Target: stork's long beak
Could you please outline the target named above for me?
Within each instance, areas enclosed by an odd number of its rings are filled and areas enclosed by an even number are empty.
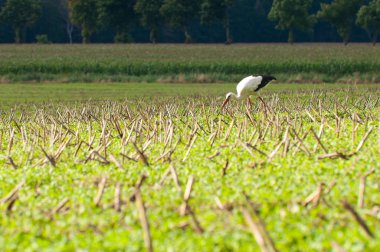
[[[230,99],[230,97],[229,97],[227,98],[226,98],[222,105],[221,109],[223,110],[225,106],[226,106]]]

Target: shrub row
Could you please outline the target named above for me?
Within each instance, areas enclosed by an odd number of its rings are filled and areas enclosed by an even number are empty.
[[[162,63],[158,62],[136,63],[116,63],[80,62],[76,63],[72,62],[58,63],[53,64],[49,63],[36,63],[0,64],[0,75],[19,74],[35,74],[39,73],[48,74],[85,74],[89,73],[111,75],[117,74],[137,76],[150,75],[166,75],[189,74],[256,74],[260,73],[287,74],[317,73],[332,76],[336,76],[357,73],[373,73],[380,69],[380,63],[370,62],[353,62],[332,61],[323,63],[307,63],[303,62],[299,63],[293,62],[265,63],[250,64],[246,63],[215,63],[211,64],[199,63],[182,63],[166,62]]]

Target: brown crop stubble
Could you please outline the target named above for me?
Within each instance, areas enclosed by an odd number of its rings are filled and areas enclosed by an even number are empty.
[[[352,96],[342,99],[332,96],[322,100],[317,96],[297,102],[288,103],[286,98],[267,99],[268,110],[259,104],[253,107],[253,111],[244,111],[243,105],[232,104],[226,113],[216,112],[212,108],[218,106],[219,100],[212,97],[189,97],[180,102],[169,103],[164,99],[156,99],[152,101],[137,100],[132,104],[128,102],[107,102],[96,104],[90,102],[74,106],[53,104],[33,112],[21,110],[18,117],[12,112],[6,116],[2,115],[2,127],[0,137],[3,146],[7,146],[5,160],[11,156],[19,168],[24,166],[57,169],[69,159],[73,159],[76,164],[97,164],[130,174],[134,173],[140,175],[163,164],[169,165],[156,179],[154,175],[143,176],[135,186],[119,179],[102,177],[99,183],[94,202],[95,206],[100,206],[101,199],[105,200],[106,186],[115,188],[113,208],[118,212],[125,211],[122,205],[121,184],[127,189],[133,188],[133,193],[129,200],[135,200],[144,234],[147,251],[153,250],[153,241],[152,228],[157,227],[148,222],[147,212],[151,212],[155,206],[148,197],[142,198],[142,192],[152,193],[152,188],[175,186],[175,193],[183,191],[181,215],[189,215],[194,225],[194,231],[200,235],[209,229],[202,224],[202,214],[193,210],[203,206],[196,204],[198,195],[194,195],[193,190],[195,177],[182,172],[183,165],[199,160],[210,162],[217,158],[225,164],[220,179],[225,179],[237,172],[232,158],[225,155],[225,150],[239,150],[238,155],[244,155],[256,163],[246,167],[264,167],[279,158],[293,158],[301,155],[312,160],[341,157],[349,158],[362,152],[366,143],[373,135],[373,123],[378,116],[369,110],[374,108],[373,98],[365,94],[361,94],[357,97]],[[317,206],[323,193],[322,182],[314,193],[299,204]],[[20,189],[30,186],[27,181],[19,184],[3,197],[2,204],[10,202],[14,195],[25,193]],[[366,231],[367,235],[372,236],[364,221],[348,203],[344,202],[342,206],[349,211]],[[258,240],[255,223],[252,219],[252,212],[243,207],[243,214],[250,229]],[[69,196],[62,199],[52,212],[57,214],[71,200]],[[345,137],[350,139],[344,143],[352,142],[343,152],[337,143]],[[359,207],[363,207],[365,185],[362,181],[359,197]],[[263,250],[275,250],[276,240],[271,241],[267,244],[261,245]],[[168,175],[172,175],[174,183],[163,183]],[[66,210],[73,211],[82,203],[78,202]],[[184,189],[180,182],[186,180],[187,184]],[[269,237],[270,229],[261,234]],[[203,185],[197,184],[197,190],[202,190]],[[15,155],[15,149],[20,150],[21,155]],[[352,141],[352,135],[361,142]],[[319,132],[315,133],[313,128],[320,128]],[[140,189],[145,180],[144,191]],[[14,167],[11,162],[4,165]],[[237,201],[233,205],[242,204]],[[363,179],[371,173],[366,173]]]

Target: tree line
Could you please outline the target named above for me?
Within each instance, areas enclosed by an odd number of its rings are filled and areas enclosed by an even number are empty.
[[[334,42],[341,40],[346,44],[352,39],[356,41],[364,41],[369,39],[375,45],[380,29],[380,0],[242,0],[0,0],[0,42],[14,42],[18,43],[36,41],[46,43],[50,41],[57,42],[115,42],[119,43],[128,42],[178,42],[182,41],[186,43],[197,42],[224,42],[228,44],[235,42],[280,42],[286,39],[290,43],[297,41]]]

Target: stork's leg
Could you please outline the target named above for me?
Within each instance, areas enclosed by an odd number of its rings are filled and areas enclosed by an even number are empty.
[[[258,97],[263,104],[267,111],[268,110],[269,112],[269,109],[267,105],[263,99],[259,96]]]
[[[247,101],[247,105],[250,111],[251,109],[252,111],[252,103],[250,98],[248,95]]]

